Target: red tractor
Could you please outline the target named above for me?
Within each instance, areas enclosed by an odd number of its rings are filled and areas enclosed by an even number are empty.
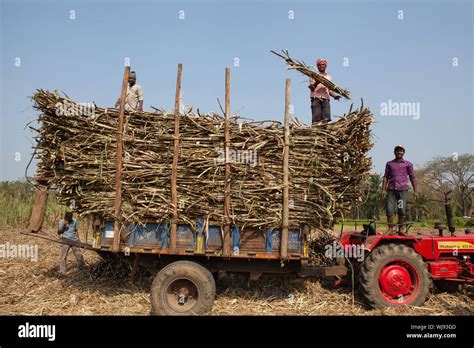
[[[378,232],[374,221],[364,226],[363,232],[351,232],[342,234],[339,243],[348,255],[355,248],[363,250],[364,258],[347,258],[358,280],[362,296],[369,306],[376,308],[381,308],[389,306],[408,305],[419,306],[423,304],[429,293],[432,284],[443,290],[449,291],[458,289],[461,285],[468,284],[474,285],[474,236],[467,230],[462,233],[455,233],[449,201],[446,196],[445,205],[450,235],[444,235],[443,231],[447,228],[438,223],[434,226],[438,231],[438,235],[409,232],[411,223],[404,224],[408,232],[406,236],[391,236]]]

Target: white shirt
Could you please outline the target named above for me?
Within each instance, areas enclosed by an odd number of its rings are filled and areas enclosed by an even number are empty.
[[[131,87],[127,85],[127,90],[125,108],[127,110],[137,110],[139,102],[144,100],[143,95],[143,87],[137,84],[136,84]]]

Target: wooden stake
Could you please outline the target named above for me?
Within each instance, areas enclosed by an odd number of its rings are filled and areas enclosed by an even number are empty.
[[[281,258],[287,258],[288,235],[289,215],[289,177],[288,179],[289,172],[288,168],[289,156],[289,147],[290,143],[289,139],[290,135],[289,128],[289,117],[290,95],[290,79],[286,79],[285,102],[284,129],[284,142],[283,165],[283,202],[282,219],[281,250]]]
[[[47,203],[48,196],[48,192],[47,188],[42,188],[37,185],[35,192],[33,209],[32,210],[28,231],[35,233],[41,230],[44,219]]]
[[[113,246],[112,251],[117,253],[120,249],[120,241],[121,219],[122,194],[121,189],[122,158],[123,156],[123,141],[124,121],[124,117],[126,97],[130,67],[126,66],[124,70],[120,101],[118,125],[116,166],[115,185],[115,202],[114,206],[115,210],[114,233]]]
[[[179,157],[179,114],[181,94],[181,84],[182,68],[182,64],[178,64],[178,70],[176,86],[175,103],[175,117],[174,121],[175,129],[174,135],[173,158],[171,180],[171,198],[173,209],[173,215],[172,217],[171,228],[170,249],[171,253],[175,253],[176,249],[177,235],[178,211],[177,177],[177,168]]]
[[[230,215],[231,203],[230,199],[231,191],[231,173],[230,150],[230,79],[230,69],[227,67],[225,71],[225,157],[226,161],[225,168],[225,185],[224,208],[224,235],[223,256],[230,256],[231,243],[230,232]]]

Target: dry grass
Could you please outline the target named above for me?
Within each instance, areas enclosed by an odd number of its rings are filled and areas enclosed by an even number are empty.
[[[106,265],[95,253],[88,251],[83,252],[87,265],[86,269],[82,271],[73,266],[66,277],[60,277],[58,273],[59,255],[59,244],[53,243],[40,239],[19,235],[19,229],[4,227],[0,229],[0,244],[38,244],[38,262],[33,262],[27,259],[0,258],[0,315],[150,315],[149,289],[154,275],[146,271],[141,271],[132,283],[122,265]],[[248,286],[246,278],[222,275],[218,283],[216,300],[211,315],[454,315],[472,315],[474,311],[474,294],[471,288],[457,294],[437,293],[431,296],[423,307],[379,310],[369,310],[356,299],[353,306],[350,287],[334,288],[323,281],[308,281],[297,283],[291,283],[287,280],[267,276]],[[71,264],[74,256],[70,253],[69,258]]]

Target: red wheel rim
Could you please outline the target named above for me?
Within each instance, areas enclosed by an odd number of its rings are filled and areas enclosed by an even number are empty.
[[[410,263],[404,260],[391,260],[382,267],[379,273],[378,280],[378,286],[380,292],[386,301],[392,304],[408,304],[415,298],[419,291],[420,287],[420,276],[416,268]]]

